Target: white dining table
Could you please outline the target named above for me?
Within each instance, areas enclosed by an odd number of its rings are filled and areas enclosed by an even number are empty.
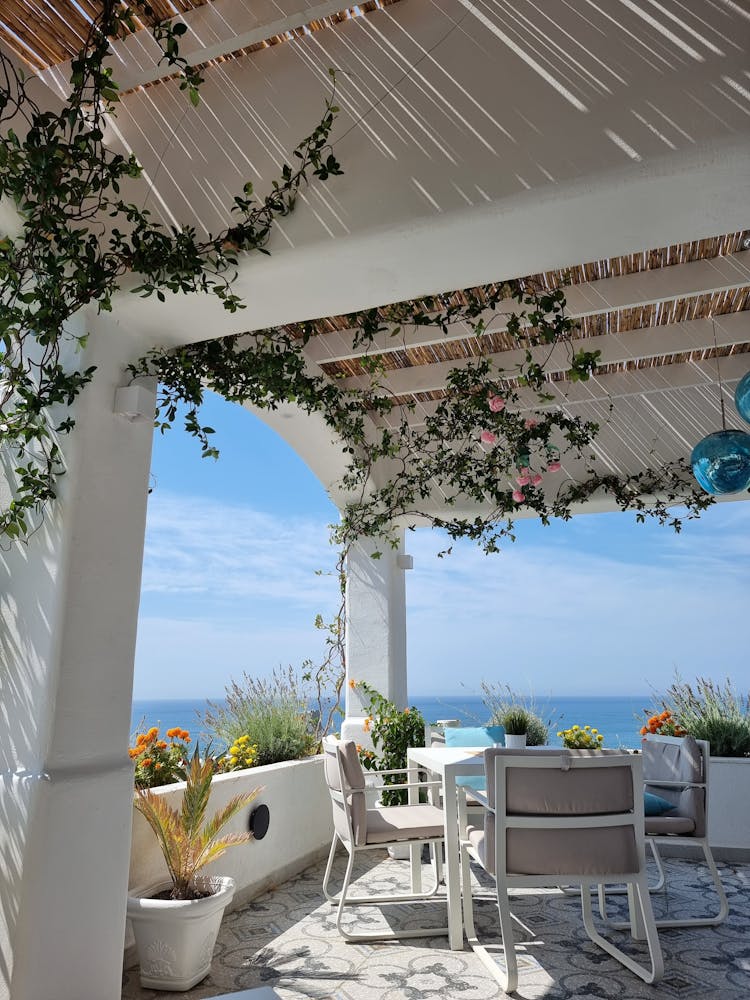
[[[463,950],[463,927],[461,897],[461,878],[460,835],[458,817],[457,777],[484,774],[484,751],[480,748],[452,748],[440,747],[411,748],[407,749],[407,767],[427,771],[442,780],[445,845],[445,866],[444,873],[447,895],[448,928],[449,946],[452,950]],[[411,862],[412,884],[415,891],[421,891],[421,846],[411,847]],[[419,788],[410,787],[408,791],[410,805],[418,803]]]

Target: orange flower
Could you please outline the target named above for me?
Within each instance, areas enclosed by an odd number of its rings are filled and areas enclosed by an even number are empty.
[[[155,765],[155,770],[159,770],[163,767],[162,763],[158,762]]]
[[[153,727],[148,730],[147,737],[149,740],[154,739],[158,737],[158,727]]]
[[[362,746],[358,744],[356,744],[356,749],[358,753],[362,753]]]
[[[646,726],[642,726],[640,730],[640,734],[642,735],[646,735],[649,731]]]
[[[129,748],[128,752],[131,759],[133,759],[140,755],[141,751],[140,747],[132,747],[134,748]]]
[[[408,707],[404,709],[403,713],[404,715],[408,715],[410,713],[410,709]]]
[[[190,742],[190,736],[189,731],[185,730],[179,730],[179,738],[186,742]]]
[[[372,720],[369,716],[364,719],[363,727],[364,733],[369,733],[371,728]]]
[[[152,758],[146,758],[142,761],[142,765],[145,767],[150,767],[153,763],[153,762]]]
[[[357,683],[353,678],[348,681],[349,686],[353,691],[356,687],[356,683]]]
[[[167,749],[167,744],[166,742],[162,740],[163,741],[158,741],[156,744],[157,748],[162,749],[162,750]]]
[[[168,730],[166,734],[169,739],[173,738],[177,736],[181,731],[179,727],[175,727]]]

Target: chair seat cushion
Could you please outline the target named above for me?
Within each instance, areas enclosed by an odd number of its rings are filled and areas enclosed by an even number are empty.
[[[442,810],[429,804],[394,806],[367,810],[367,843],[371,844],[418,839],[442,838],[444,834],[444,816]]]
[[[507,869],[509,874],[528,875],[543,874],[553,876],[559,875],[612,876],[638,871],[638,859],[632,827],[622,827],[563,830],[512,829],[507,832]],[[484,831],[470,826],[467,832],[469,841],[486,870],[491,874],[495,874],[492,856],[486,855]]]
[[[645,831],[646,835],[673,835],[694,834],[696,825],[695,822],[691,817],[662,815],[653,817],[647,816],[645,820]]]

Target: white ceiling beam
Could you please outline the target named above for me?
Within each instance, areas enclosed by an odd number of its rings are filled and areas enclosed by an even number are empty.
[[[224,56],[347,9],[347,0],[253,0],[252,5],[240,0],[214,0],[172,19],[187,24],[188,30],[180,41],[180,53],[190,65],[198,65]],[[106,63],[111,69],[121,91],[126,91],[155,82],[173,73],[161,59],[162,53],[148,29],[138,31],[111,45],[111,54]],[[69,60],[41,72],[39,76],[50,88],[64,97],[68,95],[71,66]]]
[[[708,350],[714,347],[714,324],[709,319],[698,319],[679,323],[575,340],[570,344],[558,344],[551,349],[547,346],[533,347],[531,353],[534,360],[543,364],[548,374],[561,373],[569,370],[571,350],[601,351],[600,365],[619,364],[645,360],[667,354]],[[386,373],[379,379],[384,391],[395,396],[442,390],[446,385],[450,372],[467,365],[471,359],[459,359],[450,361],[399,369]],[[715,339],[717,346],[724,347],[750,341],[750,312],[740,312],[715,317]],[[516,349],[487,356],[498,369],[498,377],[513,377],[526,357],[526,349]],[[340,384],[346,389],[364,389],[370,386],[371,378],[365,375],[343,379]]]
[[[554,399],[542,405],[533,389],[519,389],[519,401],[511,408],[518,411],[539,410],[561,406],[571,410],[595,403],[608,403],[614,400],[658,394],[700,387],[714,388],[717,384],[717,368],[715,358],[703,361],[654,366],[641,369],[610,373],[594,376],[585,382],[556,382],[545,384],[545,389]],[[721,358],[719,362],[726,399],[730,395],[736,384],[750,369],[750,352]],[[435,401],[418,402],[409,417],[409,424],[414,427],[422,426],[426,419],[434,415],[439,404]],[[379,424],[394,428],[398,426],[404,411],[396,407],[391,413],[377,418]]]
[[[565,290],[568,316],[576,319],[683,298],[742,288],[750,283],[750,249],[732,255],[690,262],[568,286]],[[473,335],[465,324],[457,324],[448,335],[433,327],[415,327],[403,329],[394,337],[390,331],[377,335],[371,345],[353,346],[353,329],[315,335],[306,348],[307,356],[319,364],[348,360],[366,355],[440,344]],[[494,334],[506,330],[506,318],[521,308],[515,300],[503,300],[494,311],[488,310],[483,317]]]

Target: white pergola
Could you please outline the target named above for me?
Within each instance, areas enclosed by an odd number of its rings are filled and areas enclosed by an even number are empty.
[[[248,308],[231,316],[210,298],[141,299],[122,291],[110,316],[81,315],[79,325],[92,332],[84,363],[98,365],[98,377],[79,400],[76,432],[63,442],[68,469],[58,503],[28,544],[0,552],[2,759],[0,846],[5,863],[0,915],[0,999],[115,1000],[119,995],[129,851],[132,778],[127,746],[152,428],[148,406],[134,420],[114,410],[125,367],[154,345],[178,345],[523,276],[575,269],[568,307],[581,321],[582,346],[602,350],[602,369],[589,383],[551,382],[559,404],[585,416],[609,418],[597,442],[597,462],[623,474],[688,455],[696,440],[720,426],[715,353],[728,394],[750,366],[750,75],[747,68],[750,8],[739,0],[696,5],[675,1],[404,0],[355,8],[342,20],[340,0],[215,0],[185,12],[184,51],[205,68],[200,107],[192,109],[174,80],[163,79],[149,34],[140,31],[114,46],[112,65],[125,94],[108,140],[137,153],[148,182],[133,193],[166,222],[189,222],[206,232],[226,225],[231,198],[249,178],[260,192],[321,114],[333,66],[338,72],[336,151],[346,174],[325,185],[312,184],[272,241],[272,256],[243,258],[236,288]],[[404,572],[396,551],[374,564],[364,544],[349,559],[349,669],[400,701],[406,690]],[[421,329],[379,346],[392,356],[387,384],[398,397],[420,401],[413,419],[423,419],[466,346],[464,330],[448,337]],[[263,417],[296,449],[337,500],[344,457],[325,426],[287,406]],[[334,322],[305,348],[310,368],[358,382],[358,351]],[[32,4],[17,4],[30,12],[22,30],[0,13],[0,42],[29,58],[35,36]],[[65,93],[66,65],[49,60],[38,87],[52,106]],[[581,471],[573,463],[558,475],[575,478]],[[346,706],[355,727],[358,704]],[[51,6],[70,13],[69,0]]]

